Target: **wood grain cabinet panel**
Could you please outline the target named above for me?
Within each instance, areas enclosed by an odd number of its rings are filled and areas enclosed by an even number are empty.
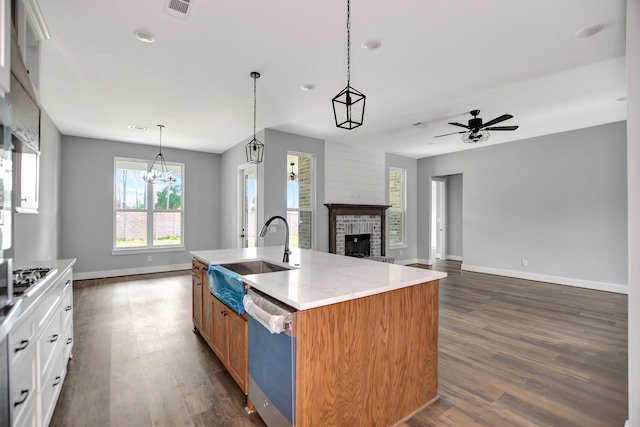
[[[213,335],[211,344],[211,348],[225,366],[228,356],[228,321],[227,317],[229,314],[230,309],[215,297],[213,297],[212,307],[213,329]]]
[[[228,316],[228,336],[229,350],[227,367],[230,373],[242,390],[247,394],[248,392],[248,323],[245,315],[241,317],[234,312]]]
[[[198,332],[202,329],[203,299],[203,286],[202,275],[203,269],[207,269],[206,265],[199,261],[193,259],[192,266],[192,315],[194,327]]]

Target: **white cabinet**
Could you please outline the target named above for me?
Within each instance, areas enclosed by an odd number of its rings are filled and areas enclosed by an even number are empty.
[[[9,335],[10,355],[10,405],[12,412],[13,427],[24,426],[40,427],[49,425],[66,375],[67,363],[71,355],[73,343],[73,308],[72,269],[68,268],[63,274],[59,275],[43,294],[38,296],[35,303],[28,305]]]
[[[25,144],[20,144],[22,148],[22,152],[15,152],[14,161],[14,166],[16,171],[15,190],[15,211],[18,213],[38,213],[39,201],[39,161],[40,154]]]
[[[40,56],[41,42],[50,38],[49,32],[45,22],[37,0],[16,0],[15,26],[17,33],[17,40],[21,56],[34,89],[37,99],[39,96]]]
[[[5,93],[9,92],[10,84],[11,68],[10,64],[11,54],[11,0],[0,0],[0,95],[4,96]]]

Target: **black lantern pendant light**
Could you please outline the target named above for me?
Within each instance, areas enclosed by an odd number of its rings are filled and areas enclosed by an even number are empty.
[[[254,99],[253,122],[253,139],[245,146],[246,152],[246,158],[248,163],[256,164],[261,163],[263,159],[264,149],[264,144],[256,139],[256,82],[260,75],[258,72],[251,72],[250,75],[254,80]]]
[[[332,99],[336,126],[342,128],[352,130],[362,125],[363,121],[366,96],[350,86],[350,0],[347,0],[347,86]]]
[[[159,153],[154,160],[148,171],[143,173],[142,176],[146,182],[151,183],[158,181],[166,183],[171,183],[176,182],[176,178],[173,176],[173,172],[169,170],[166,164],[165,159],[162,153],[162,130],[165,125],[157,125],[160,131],[159,148]],[[160,170],[155,169],[157,163],[159,163]]]

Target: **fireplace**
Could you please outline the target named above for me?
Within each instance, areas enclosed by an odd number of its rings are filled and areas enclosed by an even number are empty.
[[[347,242],[346,235],[356,235],[369,234],[369,257],[384,257],[386,244],[385,212],[389,205],[361,205],[339,204],[325,204],[329,211],[329,252],[344,255],[348,252],[346,246]]]
[[[345,235],[345,255],[348,256],[359,257],[357,258],[369,257],[371,254],[370,248],[370,244],[371,234],[352,234],[350,235]]]

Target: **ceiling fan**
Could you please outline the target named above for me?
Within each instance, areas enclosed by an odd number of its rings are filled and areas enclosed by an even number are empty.
[[[468,125],[454,122],[449,122],[448,124],[465,128],[468,130],[440,135],[435,136],[435,138],[456,134],[462,134],[462,141],[466,143],[474,143],[486,141],[490,135],[488,131],[515,131],[520,126],[492,126],[496,124],[514,117],[509,114],[504,114],[483,124],[482,118],[477,118],[481,110],[473,110],[469,113],[474,117],[468,121]]]

